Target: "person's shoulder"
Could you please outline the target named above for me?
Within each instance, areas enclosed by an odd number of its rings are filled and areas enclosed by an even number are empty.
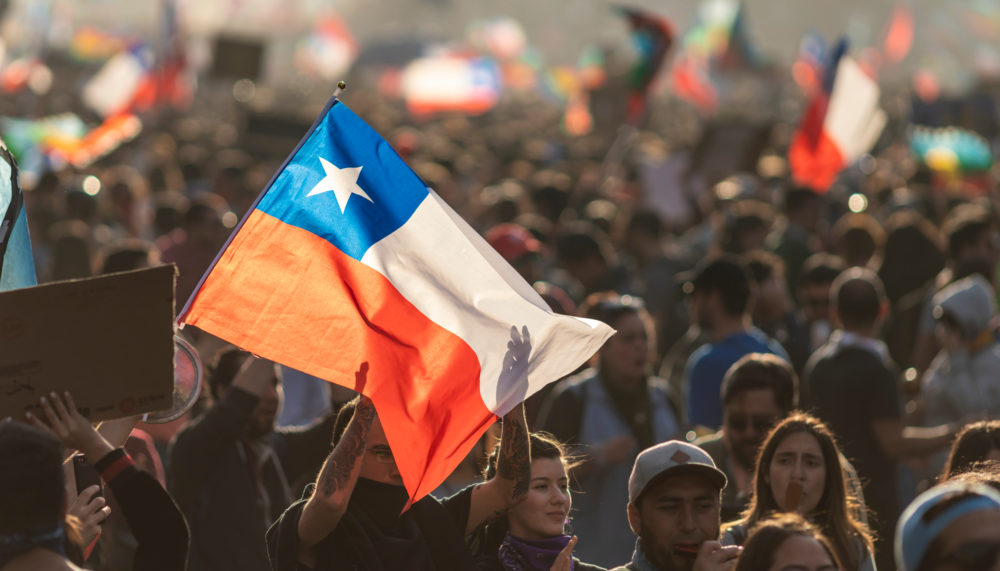
[[[804,375],[808,380],[810,386],[818,379],[825,378],[831,375],[837,375],[841,370],[842,366],[838,358],[839,356],[830,351],[823,351],[822,353],[813,355],[809,360],[804,371]]]
[[[828,342],[815,351],[811,356],[808,363],[815,369],[820,369],[833,366],[835,362],[839,368],[844,361],[852,361],[860,358],[862,361],[877,360],[877,357],[869,350],[854,346],[846,345],[838,345]]]
[[[471,497],[475,488],[483,482],[476,482],[470,484],[450,495],[442,498],[438,498],[429,494],[420,500],[418,500],[418,503],[426,500],[443,505],[449,505],[458,502],[468,501]]]
[[[818,379],[837,379],[851,385],[869,385],[876,380],[893,378],[892,370],[876,355],[871,351],[864,348],[847,346],[838,348],[838,350],[827,355],[816,361],[810,369],[810,387]]]
[[[700,370],[719,359],[720,348],[719,344],[714,344],[709,342],[702,345],[692,352],[687,362],[686,367],[689,372]]]
[[[829,344],[825,343],[814,350],[813,350],[806,362],[804,373],[808,374],[818,364],[826,359],[829,355],[830,349]]]
[[[873,373],[878,372],[891,373],[892,369],[885,363],[881,357],[868,348],[853,346],[846,346],[840,348],[831,358],[831,362],[837,362],[841,366],[848,364],[855,368],[859,368]]]
[[[431,514],[435,517],[447,515],[464,529],[467,522],[468,515],[471,509],[473,492],[483,482],[475,482],[445,498],[438,498],[429,494],[414,504],[422,513]]]
[[[790,359],[788,352],[783,344],[777,338],[769,336],[765,333],[761,331],[760,334],[764,337],[757,339],[762,342],[769,352],[780,357],[788,362]]]
[[[560,388],[565,389],[582,385],[588,382],[596,380],[599,376],[598,370],[593,367],[589,367],[570,376],[558,382],[555,388],[558,389]]]
[[[715,350],[715,344],[707,340],[699,345],[697,345],[697,341],[695,341],[696,346],[688,358],[688,366],[689,366],[702,360],[709,355]]]
[[[666,379],[658,376],[651,376],[647,378],[647,387],[651,390],[664,393],[670,396],[670,386]]]
[[[722,430],[715,433],[702,436],[693,441],[692,443],[712,455],[712,451],[714,451],[725,447],[723,440]]]
[[[636,568],[631,565],[631,563],[628,564],[612,568],[607,571],[636,571]]]
[[[705,451],[712,459],[716,466],[726,474],[727,478],[732,478],[727,463],[729,453],[722,436],[721,430],[713,434],[708,434],[697,439],[692,443]]]
[[[784,350],[779,341],[760,328],[752,326],[741,334],[737,333],[732,337],[737,343],[748,342],[751,344],[757,344],[759,349],[776,354],[780,356],[784,354]]]
[[[198,428],[203,419],[204,413],[198,417],[190,420],[179,430],[172,437],[168,445],[168,451],[172,452],[177,449],[186,447],[193,439],[197,439],[198,432]]]
[[[598,377],[597,369],[588,368],[557,383],[548,398],[556,399],[565,395],[569,395],[573,397],[579,397],[585,385],[589,382],[594,382]]]

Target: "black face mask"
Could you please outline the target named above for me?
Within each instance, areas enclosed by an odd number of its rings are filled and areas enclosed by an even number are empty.
[[[380,568],[385,570],[410,569],[417,571],[439,568],[454,568],[435,566],[432,562],[432,552],[429,548],[429,539],[416,520],[415,508],[405,514],[400,514],[408,499],[405,487],[359,478],[352,494],[348,510],[366,530],[365,537],[371,543]]]
[[[348,509],[363,514],[372,520],[381,528],[385,530],[394,528],[399,520],[402,511],[409,497],[405,487],[375,481],[359,477],[353,491]]]

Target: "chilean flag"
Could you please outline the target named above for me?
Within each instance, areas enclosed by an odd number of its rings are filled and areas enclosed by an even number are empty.
[[[874,145],[886,124],[887,116],[879,106],[880,91],[876,82],[851,58],[843,55],[844,47],[842,42],[832,53],[823,87],[813,97],[789,147],[789,162],[793,178],[797,184],[822,192],[827,191],[841,171],[851,164]]]
[[[469,226],[405,164],[388,143],[340,102],[334,98],[257,200],[181,312],[177,323],[189,323],[262,357],[364,393],[374,402],[406,487],[414,501],[429,493],[450,474],[489,425],[537,390],[575,370],[614,333],[603,323],[553,314],[539,295]]]
[[[407,107],[410,113],[416,116],[455,111],[473,115],[483,114],[493,108],[499,101],[502,88],[502,73],[496,62],[490,58],[465,56],[459,53],[416,59],[407,66],[402,75],[402,88]]]

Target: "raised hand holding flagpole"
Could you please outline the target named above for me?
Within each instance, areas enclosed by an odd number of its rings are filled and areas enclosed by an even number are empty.
[[[411,500],[419,499],[441,483],[489,426],[545,385],[572,372],[602,345],[614,331],[598,322],[553,314],[538,294],[467,223],[417,177],[380,136],[334,97],[241,223],[180,314],[178,323],[194,325],[253,353],[295,369],[361,391],[373,401]],[[529,335],[533,346],[526,360],[516,359],[524,374],[515,380],[502,374],[511,327]],[[372,364],[363,387],[358,385],[353,371],[362,360]]]

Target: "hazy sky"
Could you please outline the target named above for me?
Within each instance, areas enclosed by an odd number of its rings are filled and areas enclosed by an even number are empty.
[[[209,37],[220,31],[273,38],[276,44],[288,44],[308,30],[311,22],[322,13],[337,12],[361,43],[376,38],[413,36],[448,39],[461,38],[471,22],[498,16],[513,16],[524,25],[530,42],[537,46],[548,63],[573,63],[583,46],[596,43],[628,49],[628,38],[624,24],[611,10],[613,3],[599,0],[326,0],[176,0],[191,36]],[[846,32],[855,48],[880,43],[896,2],[888,0],[746,0],[746,11],[751,37],[763,54],[786,62],[795,56],[804,31],[816,30],[829,41]],[[975,67],[1000,65],[1000,0],[907,0],[914,9],[917,33],[914,49],[902,68],[931,67],[959,75]],[[160,19],[160,2],[151,0],[15,0],[4,31],[7,37],[32,29],[49,5],[57,22],[92,23],[116,32],[154,34]],[[672,19],[681,32],[694,23],[700,2],[693,0],[631,0],[628,4],[647,8]],[[267,65],[280,67],[285,56],[278,48]]]

